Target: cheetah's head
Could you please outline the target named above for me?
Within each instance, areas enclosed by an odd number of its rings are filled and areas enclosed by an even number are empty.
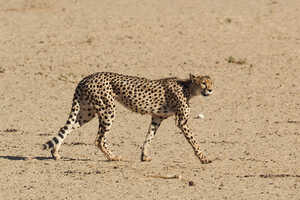
[[[192,90],[194,94],[195,95],[199,95],[200,93],[204,96],[208,96],[212,94],[213,92],[213,84],[212,79],[208,76],[195,76],[191,74],[190,75],[190,79],[192,82]]]

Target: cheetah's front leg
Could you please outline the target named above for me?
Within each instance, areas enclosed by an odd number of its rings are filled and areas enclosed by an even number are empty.
[[[150,161],[152,160],[149,154],[149,149],[151,142],[155,135],[157,130],[159,127],[161,123],[164,118],[160,117],[152,116],[152,117],[148,132],[146,136],[146,138],[143,145],[142,150],[141,160],[144,161]]]
[[[180,115],[178,118],[177,116],[177,126],[180,128],[184,135],[187,140],[193,148],[194,151],[196,156],[198,157],[202,164],[207,164],[212,162],[203,154],[203,153],[200,149],[200,147],[196,140],[195,139],[192,133],[187,124],[187,119],[183,119]]]

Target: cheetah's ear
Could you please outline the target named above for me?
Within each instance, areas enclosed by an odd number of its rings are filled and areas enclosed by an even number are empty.
[[[190,73],[189,76],[190,76],[190,80],[192,80],[196,77],[194,75]]]

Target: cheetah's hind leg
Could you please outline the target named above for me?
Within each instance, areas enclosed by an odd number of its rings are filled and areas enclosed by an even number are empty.
[[[65,126],[60,129],[57,136],[54,137],[43,145],[43,149],[45,150],[47,149],[51,149],[51,153],[52,157],[56,160],[60,159],[60,156],[58,152],[60,147],[67,136],[70,133],[75,129],[79,128],[80,127],[94,118],[95,114],[95,111],[93,107],[88,104],[88,102],[86,102],[75,95],[73,101],[72,108],[67,121],[66,122]]]
[[[96,140],[96,144],[99,149],[103,152],[106,158],[110,161],[119,161],[123,159],[119,156],[114,155],[114,153],[109,149],[110,145],[107,140],[106,136],[110,131],[115,114],[115,105],[112,99],[110,101],[110,105],[107,105],[97,106],[97,112],[99,120],[99,127],[98,134]]]

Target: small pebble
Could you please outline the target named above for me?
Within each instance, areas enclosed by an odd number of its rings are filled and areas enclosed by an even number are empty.
[[[199,114],[194,118],[200,119],[204,119],[204,115],[203,114]]]
[[[188,184],[190,186],[194,186],[196,184],[192,181],[189,181]]]

